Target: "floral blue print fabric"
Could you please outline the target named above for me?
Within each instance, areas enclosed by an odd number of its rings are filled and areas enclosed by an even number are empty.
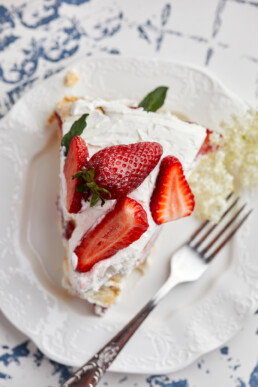
[[[142,0],[142,10],[138,13],[140,2],[134,1],[130,2],[109,0],[102,2],[98,0],[11,0],[0,3],[0,117],[4,116],[14,103],[22,96],[25,91],[39,81],[49,77],[76,60],[86,56],[101,54],[144,54],[152,56],[164,52],[165,45],[167,56],[175,38],[193,45],[195,51],[200,50],[202,56],[201,63],[207,66],[212,62],[216,50],[229,52],[231,44],[227,41],[215,41],[221,29],[223,17],[229,5],[229,0],[212,0],[209,6],[214,9],[208,32],[190,32],[176,26],[173,17],[173,9],[175,1],[162,0],[157,2]],[[20,376],[23,368],[40,375],[38,385],[50,387],[64,382],[73,371],[71,367],[65,366],[48,359],[32,343],[21,335],[15,346],[5,342],[0,342],[0,387],[33,386],[29,381],[24,379],[24,385]],[[183,376],[184,372],[175,376],[164,375],[136,376],[108,376],[99,386],[108,386],[189,387],[197,386],[196,380],[203,379],[199,387],[210,385],[209,378],[210,369],[202,359],[194,365],[195,370],[191,379]],[[230,348],[226,346],[217,351],[217,364],[224,361],[230,371],[228,386],[243,387],[258,387],[258,365],[254,364],[247,375],[242,376],[239,359],[230,355]],[[253,13],[258,10],[258,2],[231,0],[231,3],[241,3],[242,10]],[[258,64],[258,58],[253,53],[245,56],[249,63]],[[257,341],[258,310],[252,328],[255,333],[252,337]],[[141,49],[133,51],[133,47],[138,44]],[[131,41],[123,40],[125,34]],[[45,370],[41,374],[37,369]],[[49,374],[48,380],[43,378]],[[198,4],[203,2],[198,0]]]

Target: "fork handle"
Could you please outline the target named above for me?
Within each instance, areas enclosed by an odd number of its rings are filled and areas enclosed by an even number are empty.
[[[117,356],[127,342],[157,304],[154,297],[141,309],[133,319],[112,338],[109,342],[86,363],[73,374],[66,382],[61,385],[61,387],[93,387],[97,385],[100,380],[107,369],[111,364]]]
[[[101,379],[105,372],[118,355],[124,346],[142,323],[165,295],[181,281],[174,277],[170,277],[163,285],[154,296],[116,335],[85,364],[80,368],[68,379],[60,387],[95,387]]]

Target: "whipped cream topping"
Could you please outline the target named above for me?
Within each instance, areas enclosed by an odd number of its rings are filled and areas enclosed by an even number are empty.
[[[129,144],[146,141],[155,141],[161,144],[163,148],[162,158],[168,155],[172,155],[178,158],[182,164],[185,174],[188,174],[206,135],[206,129],[199,125],[185,122],[168,112],[157,113],[147,112],[141,108],[133,109],[128,106],[137,106],[136,102],[123,100],[111,101],[100,100],[88,101],[84,99],[80,99],[73,103],[70,115],[63,120],[63,135],[70,130],[72,124],[83,114],[88,113],[87,125],[81,136],[86,142],[90,157],[98,151],[106,147],[121,144]],[[95,207],[90,207],[89,202],[84,202],[79,214],[69,214],[66,209],[66,183],[63,172],[65,158],[61,150],[61,203],[64,213],[65,220],[74,219],[76,227],[68,243],[69,259],[70,264],[68,276],[73,292],[82,298],[87,298],[87,291],[92,290],[96,291],[114,275],[119,274],[129,274],[145,257],[146,251],[149,247],[149,242],[160,227],[155,224],[150,213],[149,204],[159,169],[159,163],[139,187],[128,196],[139,202],[147,212],[149,227],[146,232],[136,241],[113,256],[97,263],[89,272],[83,273],[76,272],[77,258],[74,250],[87,230],[100,222],[108,211],[114,207],[116,200],[107,200],[102,208],[99,202]],[[98,108],[103,107],[105,114]]]

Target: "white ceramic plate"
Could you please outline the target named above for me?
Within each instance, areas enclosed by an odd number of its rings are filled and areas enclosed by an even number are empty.
[[[74,65],[73,69],[80,75],[81,80],[74,88],[64,87],[64,72],[55,75],[26,94],[0,123],[0,170],[2,194],[0,205],[0,306],[7,318],[20,330],[29,336],[47,356],[55,360],[69,365],[80,366],[132,317],[160,286],[168,274],[168,262],[170,254],[190,233],[196,225],[194,217],[169,224],[164,229],[156,248],[153,266],[141,280],[134,283],[133,289],[128,285],[123,294],[120,304],[111,308],[103,318],[95,317],[87,303],[69,296],[60,286],[63,251],[57,225],[56,198],[58,191],[58,146],[54,135],[46,129],[45,121],[63,95],[71,94],[107,98],[135,98],[139,100],[149,91],[160,84],[170,86],[165,106],[213,129],[217,129],[221,120],[227,120],[232,113],[242,114],[247,105],[231,93],[214,77],[199,69],[176,63],[146,59],[138,59],[115,57],[86,59]],[[198,283],[179,286],[157,308],[135,335],[112,366],[113,371],[144,373],[170,372],[185,366],[201,355],[221,345],[239,330],[258,302],[258,262],[256,258],[254,236],[258,224],[254,215],[245,227],[240,231],[232,244],[223,250],[208,272]]]

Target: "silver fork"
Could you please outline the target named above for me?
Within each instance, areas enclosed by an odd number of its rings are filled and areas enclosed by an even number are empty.
[[[150,313],[165,296],[169,293],[171,289],[181,283],[195,281],[201,277],[208,268],[209,264],[218,253],[233,236],[249,216],[252,210],[243,215],[245,204],[231,216],[228,221],[229,213],[235,209],[239,199],[238,197],[226,210],[217,224],[211,226],[209,221],[205,221],[182,246],[171,256],[171,271],[170,276],[154,296],[136,315],[125,327],[121,330],[97,353],[84,365],[73,374],[61,387],[93,387],[97,385],[105,372],[134,333]],[[215,233],[213,231],[221,225],[221,229]],[[232,194],[227,198],[230,200]]]

